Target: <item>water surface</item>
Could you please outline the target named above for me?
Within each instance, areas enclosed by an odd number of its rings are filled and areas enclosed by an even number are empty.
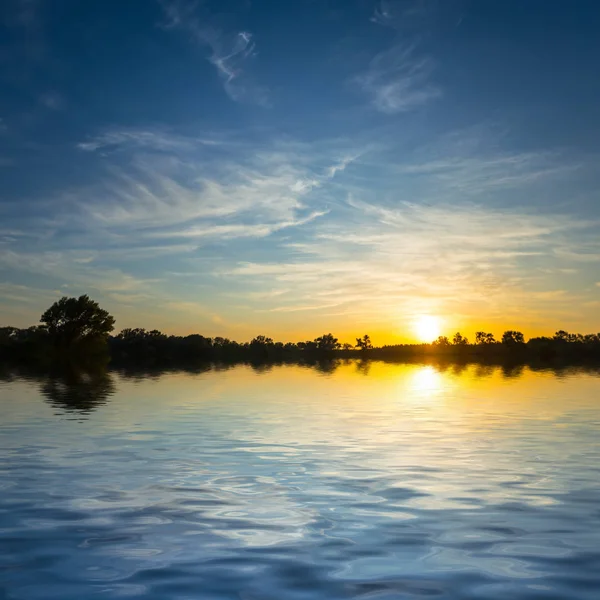
[[[291,600],[360,598],[371,599],[543,599],[598,600],[600,584],[600,377],[584,372],[559,373],[404,365],[348,363],[334,369],[287,366],[259,369],[243,366],[227,369],[133,377],[115,373],[81,378],[4,378],[0,385],[0,598],[16,600],[101,598]]]

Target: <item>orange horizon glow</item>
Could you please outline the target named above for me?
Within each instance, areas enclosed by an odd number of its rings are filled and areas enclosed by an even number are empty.
[[[584,329],[558,325],[547,327],[523,327],[509,323],[503,326],[495,325],[454,325],[448,320],[432,315],[424,315],[408,321],[404,325],[386,328],[358,325],[350,330],[347,326],[342,328],[326,325],[320,328],[313,326],[304,330],[291,330],[266,326],[248,326],[233,331],[226,327],[199,328],[187,327],[155,327],[150,324],[137,324],[149,330],[156,328],[169,335],[179,335],[184,336],[198,333],[207,337],[225,337],[241,343],[248,342],[258,335],[264,335],[271,338],[276,342],[296,342],[312,340],[324,334],[331,333],[342,343],[350,343],[354,345],[358,337],[368,334],[374,346],[432,343],[440,336],[446,336],[451,342],[455,333],[460,332],[470,343],[474,343],[476,331],[492,332],[497,342],[501,340],[504,331],[515,330],[522,332],[526,339],[544,336],[551,337],[560,329],[578,333],[594,333],[593,329]],[[117,325],[113,334],[126,327]]]

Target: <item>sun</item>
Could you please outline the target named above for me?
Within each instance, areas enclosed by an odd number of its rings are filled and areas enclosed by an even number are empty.
[[[440,334],[440,320],[438,317],[429,315],[421,315],[415,319],[413,326],[414,331],[419,341],[428,343],[434,341]]]

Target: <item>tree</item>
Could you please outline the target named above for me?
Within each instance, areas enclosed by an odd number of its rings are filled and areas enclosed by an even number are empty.
[[[330,333],[321,336],[315,339],[314,341],[318,350],[323,351],[332,351],[340,347],[339,340]]]
[[[20,331],[19,328],[10,326],[0,327],[0,342],[11,341],[17,338]]]
[[[275,348],[275,344],[272,338],[262,335],[258,335],[248,344],[248,348],[255,359],[263,360],[272,355]]]
[[[352,349],[353,347],[353,345],[347,342],[345,343],[343,343],[342,346],[343,350],[348,351]]]
[[[496,341],[493,334],[480,331],[476,333],[476,344],[481,345],[485,345],[492,344],[496,343]]]
[[[267,337],[263,335],[257,335],[249,344],[253,347],[258,347],[273,346],[274,344],[273,339],[269,337]]]
[[[439,336],[436,340],[432,342],[432,346],[439,347],[445,347],[450,346],[450,342],[446,336]]]
[[[521,345],[525,343],[524,336],[522,332],[512,330],[508,330],[503,333],[502,340],[502,344],[509,346]]]
[[[555,333],[554,338],[555,341],[571,343],[582,343],[586,337],[580,334],[575,334],[569,333],[563,330],[560,330]]]
[[[373,348],[373,346],[369,335],[365,334],[362,338],[356,338],[356,347],[364,351],[368,350]]]
[[[456,332],[453,338],[453,345],[464,346],[468,345],[468,339],[461,334],[460,332]]]
[[[80,342],[89,342],[93,341],[106,342],[108,336],[114,328],[115,319],[106,311],[100,308],[98,304],[92,300],[85,294],[77,298],[62,297],[43,313],[40,320],[56,345],[68,348]]]

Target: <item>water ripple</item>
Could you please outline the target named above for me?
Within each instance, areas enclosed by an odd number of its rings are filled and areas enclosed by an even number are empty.
[[[243,369],[130,382],[119,378],[101,380],[102,403],[94,404],[78,393],[73,407],[60,395],[61,407],[84,412],[88,420],[73,421],[55,413],[57,388],[52,381],[36,397],[32,382],[15,380],[0,391],[4,419],[0,431],[0,588],[9,600],[107,598],[287,600],[388,599],[597,600],[600,587],[600,447],[598,439],[600,380],[576,374],[558,380],[536,373],[514,380],[474,377],[467,372],[438,374],[435,389],[414,390],[416,365],[378,374],[376,364],[367,375],[353,369],[323,378],[307,370],[285,367],[258,375]],[[52,391],[52,405],[43,400]]]

